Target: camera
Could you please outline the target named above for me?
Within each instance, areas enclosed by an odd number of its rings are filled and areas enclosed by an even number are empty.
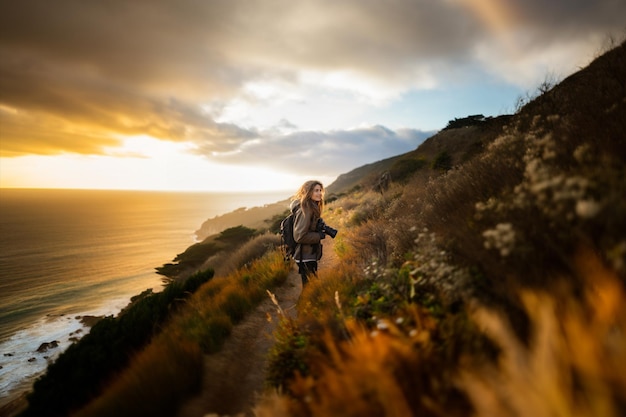
[[[325,223],[322,218],[318,219],[316,230],[329,236],[334,239],[336,236],[338,232],[339,231],[325,224]]]

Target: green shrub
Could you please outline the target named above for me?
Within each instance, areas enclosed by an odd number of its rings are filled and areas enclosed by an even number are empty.
[[[426,160],[422,158],[414,159],[413,157],[408,159],[402,159],[395,162],[390,169],[390,175],[392,180],[396,182],[404,182],[408,180],[413,173],[427,165],[426,164]]]
[[[223,311],[230,317],[234,323],[238,322],[251,310],[252,306],[251,300],[248,299],[244,293],[232,291],[227,294],[224,301],[221,306]]]
[[[277,234],[280,232],[280,225],[284,218],[288,216],[290,212],[290,210],[286,210],[282,213],[274,216],[270,219],[267,222],[268,226],[268,230],[270,233]]]
[[[226,229],[219,234],[216,239],[221,242],[225,243],[231,247],[234,245],[238,245],[246,241],[256,235],[256,231],[253,229],[241,225],[239,226],[233,227]]]
[[[271,387],[289,392],[288,382],[292,380],[296,375],[305,376],[309,374],[309,368],[307,361],[311,353],[307,334],[298,328],[297,323],[289,319],[285,319],[280,322],[278,329],[273,334],[275,342],[268,355],[268,366],[266,378],[266,382]]]
[[[216,313],[207,318],[203,319],[200,323],[203,329],[201,336],[200,343],[203,352],[212,353],[219,351],[223,343],[231,332],[234,323],[228,315],[216,312]]]
[[[165,287],[163,291],[158,293],[145,292],[130,305],[116,318],[109,316],[97,322],[85,336],[62,353],[57,360],[49,365],[46,373],[35,382],[32,393],[28,397],[29,406],[22,416],[44,416],[65,415],[68,410],[80,407],[98,394],[103,383],[125,367],[133,355],[144,347],[160,329],[172,312],[179,306],[181,301],[192,293],[200,284],[212,278],[213,273],[209,271],[197,275],[189,282],[173,282]]]
[[[452,167],[452,157],[448,152],[444,150],[437,154],[435,158],[432,163],[431,168],[436,170],[443,171],[449,171]]]
[[[171,278],[174,278],[186,270],[202,265],[207,258],[216,253],[221,249],[216,243],[210,242],[205,242],[192,245],[183,252],[177,255],[174,259],[174,263],[167,263],[160,267],[155,268],[158,274]]]

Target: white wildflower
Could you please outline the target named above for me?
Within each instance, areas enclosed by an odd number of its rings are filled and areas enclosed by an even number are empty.
[[[486,249],[497,249],[503,257],[510,255],[515,245],[515,231],[511,223],[500,223],[493,229],[486,230],[482,235],[485,239],[484,245]]]
[[[389,329],[389,324],[388,322],[384,320],[381,320],[377,322],[377,329],[380,330],[385,331]]]

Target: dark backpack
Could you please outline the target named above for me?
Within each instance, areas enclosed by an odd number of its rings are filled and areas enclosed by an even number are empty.
[[[295,210],[293,210],[286,218],[282,220],[280,227],[281,245],[285,253],[285,261],[293,257],[295,253],[296,249],[298,245],[294,238],[293,231],[294,224],[295,218]]]

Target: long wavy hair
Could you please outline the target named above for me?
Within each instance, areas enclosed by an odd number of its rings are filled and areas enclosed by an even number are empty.
[[[322,199],[319,203],[312,200],[311,197],[314,189],[317,185],[321,186],[323,192],[324,192],[324,188],[323,184],[319,181],[315,180],[309,180],[304,183],[297,192],[294,197],[300,202],[300,206],[307,215],[313,214],[313,217],[321,217],[322,209],[323,211],[324,199]]]

